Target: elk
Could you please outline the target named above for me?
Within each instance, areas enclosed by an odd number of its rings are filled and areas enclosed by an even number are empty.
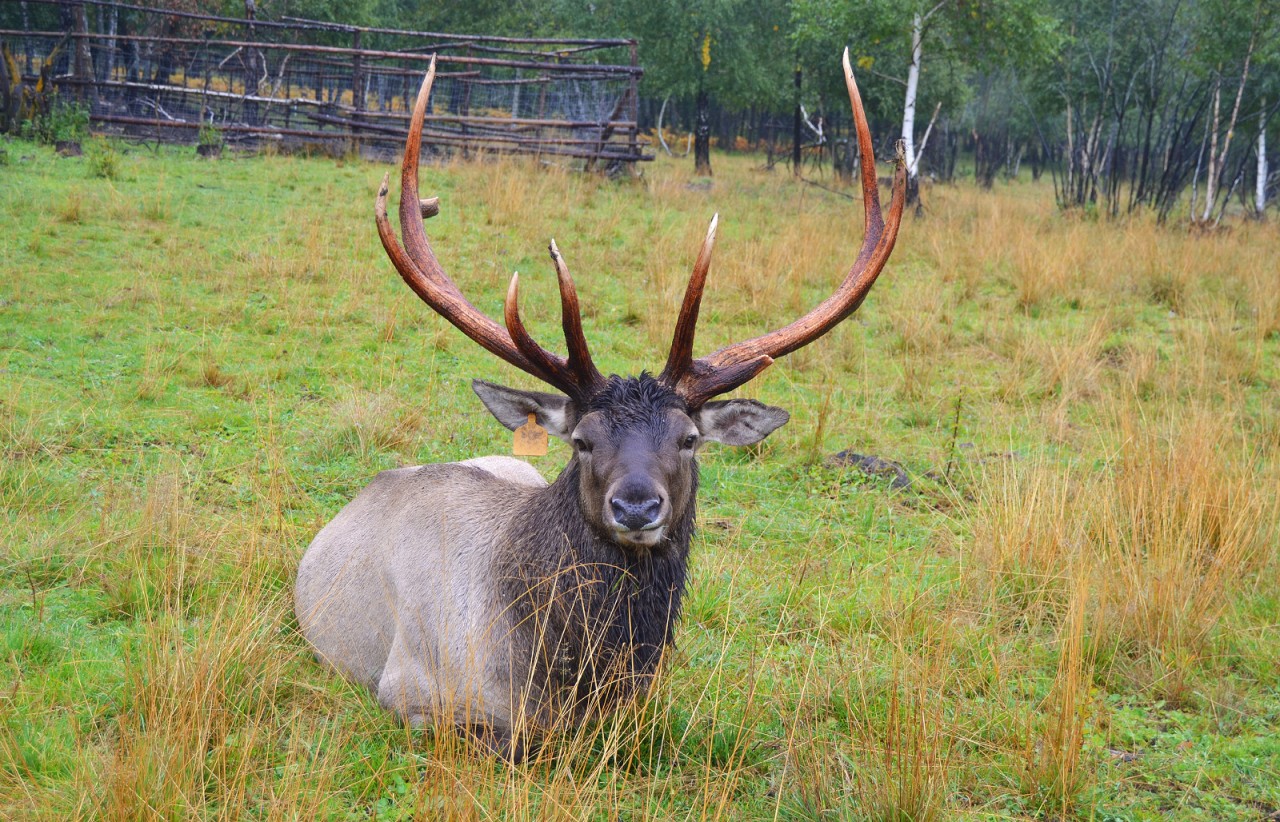
[[[572,446],[572,458],[551,484],[528,463],[505,456],[383,471],[319,532],[301,560],[296,583],[296,611],[302,631],[322,662],[374,691],[380,704],[412,726],[453,726],[514,761],[522,757],[526,743],[645,694],[673,637],[684,591],[698,485],[697,451],[706,441],[742,445],[757,443],[788,420],[787,411],[747,399],[712,400],[747,383],[780,357],[813,342],[858,309],[894,248],[904,206],[904,167],[900,149],[887,221],[882,216],[871,138],[846,49],[843,66],[859,142],[866,236],[851,270],[829,298],[787,326],[694,359],[694,335],[718,221],[713,218],[688,282],[665,366],[658,376],[604,377],[593,363],[583,330],[574,282],[553,239],[548,250],[558,277],[567,357],[551,353],[530,337],[518,309],[518,274],[511,278],[501,326],[467,301],[439,264],[425,233],[423,215],[434,213],[437,201],[419,199],[418,170],[422,125],[435,70],[433,59],[416,101],[402,162],[399,241],[386,214],[387,178],[380,184],[375,207],[377,230],[387,254],[406,283],[422,300],[485,350],[556,389],[556,393],[523,391],[475,379],[472,389],[497,420],[512,431],[532,417],[549,432]]]

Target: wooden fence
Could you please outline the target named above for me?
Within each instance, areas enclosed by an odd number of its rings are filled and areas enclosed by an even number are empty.
[[[97,127],[114,132],[177,142],[195,142],[200,128],[212,128],[229,141],[357,144],[361,149],[399,151],[419,84],[433,53],[438,59],[437,77],[424,131],[424,152],[510,152],[542,155],[597,168],[652,159],[638,133],[638,83],[642,74],[633,40],[517,38],[348,26],[296,18],[261,19],[249,8],[244,19],[100,0],[33,0],[0,8],[0,38],[9,43],[23,73],[33,79],[46,55],[58,50],[53,70],[60,95],[85,101]]]

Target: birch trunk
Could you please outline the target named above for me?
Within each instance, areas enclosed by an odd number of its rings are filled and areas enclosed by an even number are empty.
[[[667,144],[663,135],[663,122],[665,111],[670,99],[670,95],[667,95],[664,99],[658,114],[656,131],[660,144],[663,149],[669,157],[675,157]]]
[[[1216,196],[1216,184],[1218,173],[1218,168],[1216,163],[1220,114],[1220,79],[1215,79],[1210,129],[1208,159],[1205,181],[1205,200],[1203,212],[1200,218],[1200,222],[1208,222]]]
[[[1221,153],[1217,159],[1216,168],[1219,175],[1226,166],[1226,162],[1239,113],[1243,96],[1250,70],[1252,54],[1255,48],[1258,29],[1256,18],[1254,28],[1248,45],[1236,94]],[[1214,203],[1216,176],[1212,175],[1206,180],[1206,204],[1202,221],[1207,222],[1211,214]],[[1214,142],[1216,145],[1218,116],[1219,84],[1215,82],[1214,115]],[[1211,156],[1211,171],[1215,170]]]
[[[1067,160],[1064,187],[1063,205],[1073,205],[1071,199],[1074,194],[1074,185],[1076,173],[1076,159],[1073,130],[1072,104],[1068,98],[1065,108],[1066,132],[1066,150]]]
[[[911,37],[912,41],[911,59],[908,71],[902,127],[902,138],[907,171],[907,204],[918,202],[919,193],[919,157],[915,149],[914,138],[915,111],[922,55],[923,19],[921,14],[917,13],[913,16]]]
[[[1259,131],[1257,143],[1257,162],[1255,192],[1255,207],[1256,217],[1260,219],[1264,216],[1266,204],[1266,185],[1269,172],[1266,151],[1266,102],[1264,97],[1260,105],[1259,124]]]

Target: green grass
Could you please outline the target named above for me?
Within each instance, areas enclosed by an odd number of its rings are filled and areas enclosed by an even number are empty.
[[[1100,224],[1055,214],[1047,184],[926,189],[927,218],[907,220],[891,265],[859,314],[820,342],[777,363],[742,393],[790,409],[793,421],[756,449],[706,451],[689,601],[676,652],[649,705],[551,744],[517,769],[476,755],[455,739],[405,731],[366,694],[315,665],[291,615],[292,574],[311,536],[381,468],[507,452],[511,435],[488,417],[468,387],[475,376],[530,388],[533,381],[482,352],[416,300],[385,259],[372,224],[373,197],[385,165],[281,156],[198,161],[188,151],[102,144],[93,158],[62,159],[36,144],[9,142],[0,189],[0,815],[15,818],[659,819],[1258,818],[1280,809],[1280,613],[1276,488],[1280,486],[1280,232],[1273,223],[1200,238],[1148,223]],[[512,269],[522,272],[523,313],[540,340],[556,342],[558,309],[546,243],[554,235],[580,287],[587,333],[602,370],[629,373],[661,365],[684,282],[713,211],[722,223],[699,335],[701,353],[787,322],[830,292],[862,239],[859,205],[726,154],[710,191],[688,187],[692,169],[662,159],[625,184],[507,160],[424,168],[423,196],[440,195],[443,213],[426,225],[444,266],[477,305],[497,317]],[[824,460],[844,448],[899,461],[917,481],[910,492]],[[556,443],[535,466],[552,476],[568,456]]]

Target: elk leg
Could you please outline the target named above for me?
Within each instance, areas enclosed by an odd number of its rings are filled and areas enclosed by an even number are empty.
[[[413,655],[407,651],[404,630],[399,630],[393,640],[388,657],[377,686],[377,700],[382,707],[399,715],[406,724],[412,727],[421,727],[431,722],[436,716],[440,697],[438,686],[433,677],[414,661]]]
[[[464,724],[460,723],[456,727],[460,735],[491,755],[498,757],[513,765],[519,765],[524,761],[526,753],[524,741],[521,735],[514,734],[507,728],[484,724]]]

